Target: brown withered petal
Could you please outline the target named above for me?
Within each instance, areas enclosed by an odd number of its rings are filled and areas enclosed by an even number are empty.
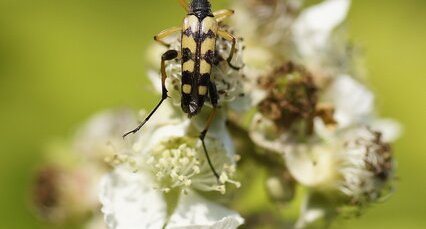
[[[260,87],[267,91],[267,96],[258,106],[259,111],[265,116],[273,121],[280,129],[285,130],[291,129],[293,125],[302,121],[306,123],[306,133],[311,135],[313,120],[316,114],[316,108],[318,99],[317,88],[313,81],[312,76],[303,66],[297,65],[291,62],[287,62],[273,71],[269,74],[260,78],[258,81]]]

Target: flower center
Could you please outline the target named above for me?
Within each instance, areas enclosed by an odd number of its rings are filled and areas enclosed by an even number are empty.
[[[305,131],[307,134],[311,134],[313,130],[313,119],[316,115],[317,95],[317,89],[312,79],[312,75],[302,67],[289,62],[277,69],[269,75],[261,78],[258,85],[267,91],[267,96],[259,105],[259,111],[269,119],[273,121],[277,127],[283,130],[295,129],[296,124],[302,123],[306,126]]]
[[[158,182],[158,189],[167,192],[175,188],[180,188],[186,193],[190,187],[205,191],[214,191],[225,192],[225,182],[233,183],[239,187],[239,183],[229,179],[235,171],[235,166],[231,165],[231,162],[227,156],[223,147],[217,141],[207,145],[210,156],[214,167],[220,174],[220,182],[217,181],[210,168],[206,159],[200,142],[198,138],[184,137],[175,137],[162,141],[153,148],[147,161],[146,162]]]

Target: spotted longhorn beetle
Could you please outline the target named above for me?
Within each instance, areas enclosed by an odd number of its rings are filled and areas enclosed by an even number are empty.
[[[189,5],[185,0],[179,0],[180,5],[184,8],[187,13],[182,26],[176,26],[162,31],[154,37],[154,40],[168,47],[169,46],[163,39],[177,32],[181,32],[181,51],[169,50],[164,53],[161,58],[161,72],[162,96],[160,101],[144,120],[134,129],[124,134],[123,137],[138,132],[141,128],[152,116],[168,96],[165,81],[167,77],[165,67],[165,61],[177,59],[181,60],[182,69],[181,102],[181,109],[191,117],[199,113],[203,106],[208,93],[213,110],[209,116],[205,128],[201,132],[199,137],[202,142],[203,149],[210,167],[215,177],[219,180],[219,176],[211,162],[204,140],[207,132],[216,114],[218,99],[218,94],[214,80],[211,76],[211,71],[212,65],[219,63],[219,59],[216,49],[216,41],[219,36],[232,43],[229,56],[226,60],[231,68],[238,70],[239,68],[232,65],[231,61],[236,48],[236,38],[228,32],[219,28],[218,23],[222,21],[226,18],[234,14],[234,10],[225,9],[213,12],[211,10],[211,3],[207,0],[192,0]]]

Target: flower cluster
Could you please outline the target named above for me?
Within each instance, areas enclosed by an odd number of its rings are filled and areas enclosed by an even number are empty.
[[[364,77],[355,48],[349,43],[344,33],[344,23],[351,0],[325,0],[306,8],[301,0],[234,0],[235,15],[218,26],[238,38],[231,67],[226,60],[231,50],[231,42],[221,38],[216,41],[217,61],[212,68],[211,78],[216,85],[219,97],[217,113],[206,135],[205,144],[209,158],[199,137],[213,109],[209,96],[201,112],[192,118],[185,117],[181,109],[182,63],[178,60],[166,61],[168,98],[138,133],[123,140],[119,136],[136,125],[136,118],[107,113],[91,121],[72,146],[92,165],[85,168],[96,168],[96,179],[104,173],[99,187],[90,182],[90,187],[99,192],[101,206],[92,204],[79,209],[101,208],[108,229],[153,228],[236,228],[244,223],[256,228],[261,225],[273,228],[281,228],[291,225],[296,228],[325,226],[338,216],[351,216],[362,213],[369,206],[382,200],[392,192],[396,166],[390,143],[398,138],[400,127],[394,120],[380,118],[375,112],[374,94],[363,84]],[[67,187],[58,174],[72,179],[72,175],[48,168],[39,174],[36,202],[53,209],[66,198],[74,189],[61,193],[59,186]],[[170,47],[153,44],[148,51],[149,77],[159,96],[162,91],[159,71],[161,56],[167,49],[181,50],[181,39],[179,34],[166,40]],[[258,190],[259,183],[265,186],[266,200],[280,208],[286,209],[302,202],[298,218],[274,214],[262,209],[250,209],[254,195],[246,195],[252,190]],[[139,117],[144,118],[147,112],[142,111]],[[91,225],[99,225],[98,217]],[[214,167],[218,174],[213,173],[210,166]],[[47,192],[56,194],[50,197]]]
[[[395,163],[389,142],[395,140],[399,133],[399,125],[391,120],[378,118],[374,111],[374,94],[361,83],[363,70],[357,65],[358,59],[342,32],[343,24],[350,5],[350,0],[326,0],[314,6],[304,9],[294,1],[265,1],[259,0],[250,5],[243,7],[245,11],[235,24],[240,26],[247,20],[256,20],[255,26],[269,25],[249,31],[244,39],[254,41],[246,46],[248,65],[245,70],[251,79],[249,86],[253,92],[255,112],[248,129],[251,140],[263,150],[281,155],[285,164],[282,170],[287,170],[298,184],[306,188],[307,192],[301,215],[295,226],[300,228],[319,223],[326,223],[339,214],[351,215],[360,213],[366,207],[390,193],[394,176]],[[288,14],[279,14],[274,11],[279,9],[292,12]],[[272,66],[263,64],[272,60]],[[264,55],[258,55],[260,49]],[[272,37],[275,42],[268,42]]]

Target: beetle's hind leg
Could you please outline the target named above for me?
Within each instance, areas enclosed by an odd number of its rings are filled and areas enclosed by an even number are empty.
[[[230,67],[236,70],[238,70],[242,68],[244,66],[238,67],[233,65],[231,62],[236,49],[236,39],[233,35],[226,31],[222,30],[218,30],[218,35],[224,38],[225,40],[233,42],[232,43],[232,44],[230,52],[229,57],[226,59]]]
[[[213,165],[206,147],[205,142],[205,138],[209,128],[215,117],[217,112],[217,106],[218,96],[216,86],[213,82],[209,81],[209,92],[211,104],[213,105],[213,109],[208,118],[205,128],[201,132],[199,137],[202,142],[203,149],[207,159],[209,165],[215,177],[217,178],[218,182],[220,182],[219,179],[220,177]]]
[[[182,58],[181,57],[181,53],[175,50],[168,50],[162,55],[161,62],[161,75],[162,91],[162,95],[161,99],[157,105],[155,107],[149,114],[145,119],[144,121],[139,124],[136,128],[124,134],[123,137],[124,138],[130,134],[133,134],[139,131],[143,126],[151,117],[157,110],[161,105],[164,100],[168,98],[167,92],[168,92],[165,85],[165,81],[167,77],[167,75],[165,69],[165,61]]]

